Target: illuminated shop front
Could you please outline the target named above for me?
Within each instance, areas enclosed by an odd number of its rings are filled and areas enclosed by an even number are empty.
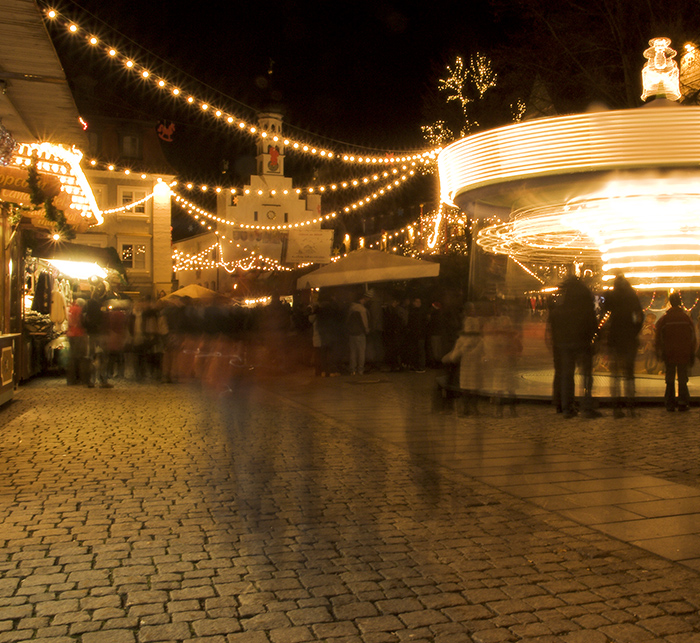
[[[69,242],[64,237],[102,223],[102,217],[80,165],[82,155],[77,149],[45,143],[16,145],[6,165],[0,168],[0,204],[4,211],[7,263],[4,273],[3,309],[2,382],[1,403],[11,398],[13,385],[41,372],[50,361],[48,348],[65,333],[65,309],[75,288],[81,289],[81,275],[75,273],[75,261],[83,259],[82,253],[90,257],[91,274],[103,274],[103,269],[91,262],[95,257],[106,267],[109,263],[107,254],[98,248],[85,248]]]

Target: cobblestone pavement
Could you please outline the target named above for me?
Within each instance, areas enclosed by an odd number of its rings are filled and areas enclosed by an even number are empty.
[[[517,417],[498,417],[485,402],[477,419],[430,412],[431,373],[316,379],[303,375],[239,382],[224,396],[186,385],[120,383],[108,390],[66,387],[61,380],[41,379],[22,386],[0,415],[0,641],[111,643],[178,641],[217,643],[384,642],[496,643],[502,641],[700,643],[700,577],[694,569],[652,553],[467,475],[455,458],[464,430],[507,444],[534,443],[541,452],[570,452],[698,488],[697,409],[670,419],[658,408],[644,408],[638,418],[563,421],[546,404],[519,404]]]

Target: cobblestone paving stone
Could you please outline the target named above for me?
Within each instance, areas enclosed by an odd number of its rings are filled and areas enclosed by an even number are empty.
[[[429,414],[429,378],[367,379],[358,385],[337,377],[317,383],[303,376],[238,385],[231,396],[217,397],[191,387],[121,382],[109,390],[67,387],[57,380],[37,380],[22,387],[11,404],[0,412],[0,642],[21,641],[100,643],[192,642],[223,643],[280,643],[329,640],[334,643],[531,641],[571,643],[640,642],[700,643],[700,576],[693,570],[651,554],[507,494],[444,465],[434,445],[458,433],[462,417]],[[518,418],[482,417],[484,431],[522,436],[673,477],[693,485],[696,411],[677,418],[672,428],[659,409],[645,409],[639,420],[559,420],[547,406],[521,405]]]

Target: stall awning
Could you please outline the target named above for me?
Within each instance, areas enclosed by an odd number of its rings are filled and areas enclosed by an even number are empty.
[[[104,248],[59,241],[46,240],[37,243],[36,247],[32,248],[32,253],[36,258],[70,261],[93,262],[104,268],[109,268],[124,274],[124,268],[115,248]]]

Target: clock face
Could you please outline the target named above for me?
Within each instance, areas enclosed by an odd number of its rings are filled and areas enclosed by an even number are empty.
[[[271,210],[267,212],[267,217],[270,221],[271,220],[275,219],[276,215],[275,211]]]

